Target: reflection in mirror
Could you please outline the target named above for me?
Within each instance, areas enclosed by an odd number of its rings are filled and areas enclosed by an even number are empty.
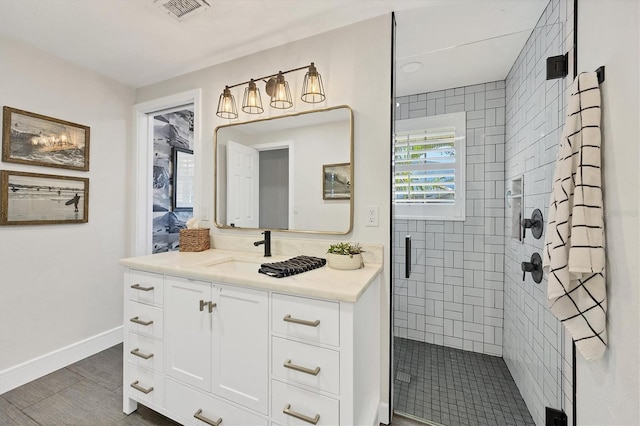
[[[193,151],[191,150],[174,147],[173,151],[173,211],[193,211],[194,185],[194,169],[195,165]]]
[[[241,123],[219,126],[215,132],[215,180],[216,196],[215,217],[216,227],[223,228],[272,229],[286,231],[343,234],[350,232],[352,225],[353,209],[353,114],[348,105]],[[333,196],[326,196],[325,174],[328,168],[333,174]]]

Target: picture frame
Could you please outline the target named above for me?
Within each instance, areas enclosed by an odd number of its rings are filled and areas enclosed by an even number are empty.
[[[350,199],[351,193],[351,163],[338,163],[336,164],[329,164],[323,165],[323,200],[346,200]]]
[[[194,183],[194,174],[195,162],[192,150],[174,147],[172,159],[172,177],[173,181],[172,211],[193,211]]]
[[[0,225],[30,225],[80,223],[88,223],[88,217],[89,179],[87,178],[1,170],[0,175]]]
[[[83,125],[14,108],[3,106],[2,161],[7,162],[85,171],[89,170],[90,127]]]

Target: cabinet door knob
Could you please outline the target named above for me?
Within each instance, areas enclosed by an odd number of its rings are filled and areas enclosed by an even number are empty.
[[[286,368],[305,373],[310,375],[317,376],[319,373],[321,369],[319,366],[314,369],[312,369],[293,364],[292,365],[291,359],[287,359],[283,365]]]
[[[153,286],[149,287],[143,287],[139,284],[134,284],[130,286],[133,290],[134,289],[147,292],[153,290],[154,288]]]
[[[291,315],[287,314],[283,319],[283,321],[312,327],[316,327],[320,324],[320,320],[318,320],[312,321],[299,319],[291,317]]]
[[[201,312],[204,311],[205,305],[208,309],[208,312],[212,314],[213,310],[217,305],[218,304],[214,303],[211,301],[200,300],[199,303],[199,309]]]
[[[316,414],[313,418],[297,412],[290,409],[291,404],[287,404],[283,410],[283,413],[296,418],[304,421],[311,424],[316,425],[320,419],[320,415]]]
[[[139,381],[137,380],[130,384],[130,386],[133,388],[145,394],[147,394],[154,390],[154,388],[153,387],[147,388],[146,389],[139,385],[138,386]]]
[[[206,417],[201,414],[203,410],[202,409],[198,409],[196,413],[194,415],[195,418],[204,422],[212,426],[218,426],[222,423],[223,419],[219,418],[215,421],[210,419]]]
[[[145,326],[149,326],[149,325],[153,324],[154,321],[153,320],[147,321],[140,320],[138,316],[137,316],[130,319],[131,322]]]

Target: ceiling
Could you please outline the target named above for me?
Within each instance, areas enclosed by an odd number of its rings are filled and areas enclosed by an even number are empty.
[[[464,73],[479,76],[496,75],[500,78],[483,77],[485,82],[504,78],[548,0],[210,0],[211,9],[179,22],[166,14],[151,0],[0,0],[0,34],[23,42],[136,88],[240,57],[397,10],[397,57],[399,66],[412,62],[421,62],[422,69],[410,75],[398,70],[397,90],[399,95],[412,93],[413,87],[420,87],[419,92],[425,92],[425,81],[434,81],[439,75],[452,77]],[[473,68],[463,62],[463,57],[473,58]],[[497,49],[507,52],[499,56],[492,53]],[[476,41],[490,39],[484,44]]]

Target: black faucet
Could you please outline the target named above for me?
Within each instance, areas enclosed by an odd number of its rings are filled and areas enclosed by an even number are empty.
[[[264,239],[259,241],[254,242],[254,246],[258,246],[262,244],[264,244],[264,257],[271,257],[271,231],[267,230],[261,233],[264,235]]]

